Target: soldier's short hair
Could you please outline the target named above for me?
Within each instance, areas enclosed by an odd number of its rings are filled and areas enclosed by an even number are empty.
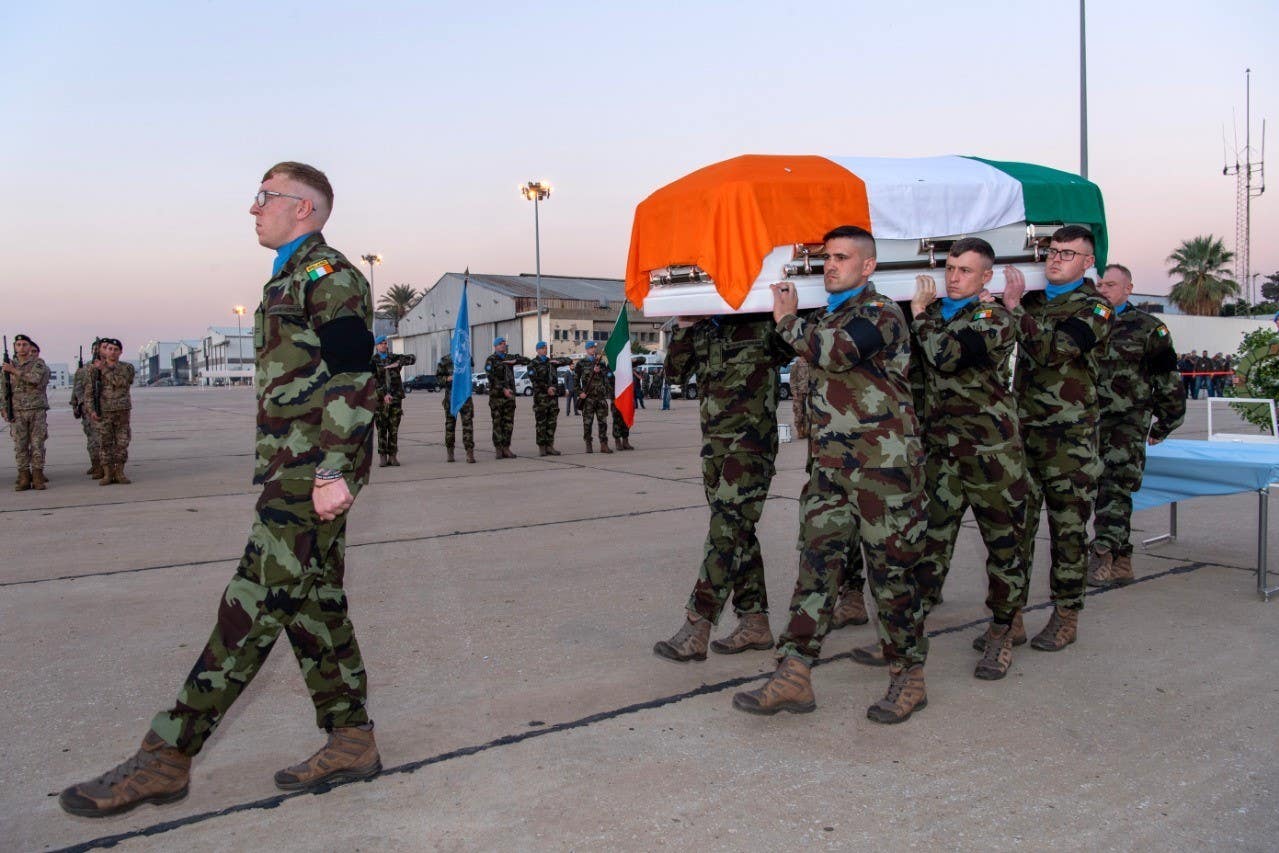
[[[1131,281],[1133,278],[1131,271],[1124,265],[1117,263],[1108,263],[1103,273],[1107,272],[1113,269],[1119,270],[1121,272]]]
[[[1087,228],[1077,225],[1066,225],[1056,230],[1051,237],[1052,242],[1065,243],[1082,240],[1087,244],[1090,253],[1095,252],[1095,243],[1093,235]]]
[[[993,268],[996,256],[992,246],[984,239],[977,237],[966,237],[955,241],[948,253],[950,257],[958,257],[969,252],[976,253],[985,259],[987,268]]]
[[[264,174],[262,181],[264,182],[277,175],[281,175],[296,181],[321,194],[325,201],[327,209],[331,211],[333,206],[334,194],[332,187],[326,175],[318,169],[310,165],[294,161],[284,161],[274,165]]]
[[[877,257],[877,248],[873,235],[868,231],[858,226],[844,225],[835,228],[825,234],[822,242],[828,242],[833,239],[851,239],[868,252],[871,257]]]

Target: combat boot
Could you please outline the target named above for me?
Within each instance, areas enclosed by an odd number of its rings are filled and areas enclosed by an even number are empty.
[[[466,452],[466,461],[469,463],[476,463],[473,449],[467,449]]]
[[[101,479],[104,475],[103,467],[100,462],[95,461],[92,468],[86,473],[89,477],[96,480]]]
[[[547,450],[545,445],[538,445],[539,457],[543,457],[548,455]]]
[[[400,465],[397,454],[388,454],[388,466],[395,467],[399,467]]]
[[[685,620],[679,631],[668,640],[660,641],[653,646],[654,655],[677,662],[686,662],[691,660],[704,661],[707,656],[707,646],[712,623],[707,619],[686,612]]]
[[[1054,606],[1053,613],[1042,631],[1032,639],[1030,643],[1033,648],[1044,651],[1060,651],[1077,640],[1077,630],[1079,611]]]
[[[143,803],[166,804],[186,798],[188,792],[191,758],[170,745],[153,732],[149,731],[136,754],[107,773],[94,779],[71,786],[61,792],[59,803],[67,813],[84,817],[104,817],[125,812]]]
[[[124,468],[123,464],[114,466],[113,482],[117,484],[131,484],[132,481],[124,474]]]
[[[863,646],[854,648],[851,653],[852,660],[857,663],[868,666],[882,667],[887,666],[888,662],[884,654],[882,644],[878,641]]]
[[[594,452],[593,448],[593,444],[591,439],[585,439],[585,451],[587,454],[591,454]]]
[[[381,454],[381,452],[378,456],[378,467],[388,467],[388,458],[386,454]]]
[[[1100,587],[1109,585],[1113,579],[1113,569],[1114,557],[1108,549],[1094,547],[1090,553],[1086,580],[1087,586]]]
[[[27,490],[31,488],[31,475],[30,470],[19,470],[17,479],[15,482],[14,490],[19,492]]]
[[[839,629],[849,625],[862,625],[867,624],[869,620],[863,591],[848,589],[841,593],[837,603],[832,612],[831,621],[831,630]]]
[[[289,791],[321,788],[330,784],[370,778],[380,772],[382,767],[371,724],[363,726],[337,728],[329,732],[326,745],[302,763],[277,772],[273,778],[278,789]]]
[[[923,709],[927,704],[923,664],[917,664],[908,668],[898,663],[890,667],[890,685],[885,697],[869,707],[867,711],[867,718],[873,721],[886,724],[895,724],[907,720],[915,711]]]
[[[1113,560],[1112,569],[1110,576],[1110,582],[1116,585],[1125,586],[1134,582],[1135,578],[1133,572],[1131,555],[1116,555]]]
[[[779,662],[778,667],[763,686],[755,690],[737,693],[733,699],[733,707],[744,712],[763,715],[772,715],[784,710],[793,713],[807,713],[815,710],[816,704],[811,682],[811,667],[800,659],[792,656],[786,656]]]
[[[601,453],[608,454],[614,453],[609,446],[607,440],[601,440],[600,447]]]
[[[517,456],[511,449],[509,445],[504,447],[504,451],[506,455],[506,457],[512,459],[517,458]]]
[[[114,481],[113,476],[114,473],[112,465],[104,463],[102,467],[103,475],[99,482],[99,486],[108,486]]]
[[[998,680],[1004,678],[1012,663],[1012,624],[1002,625],[992,622],[984,637],[984,652],[975,669],[974,674],[976,678],[984,680]]]
[[[727,637],[710,643],[710,649],[719,654],[735,654],[748,650],[767,650],[773,648],[774,640],[766,613],[742,614],[735,629]]]
[[[1022,612],[1019,610],[1013,620],[1012,625],[1012,646],[1024,645],[1029,639],[1025,630]],[[972,647],[975,651],[984,652],[987,632],[983,632],[976,637],[972,643]]]
[[[36,490],[46,490],[48,482],[43,473],[43,469],[39,468],[33,468],[31,472],[31,487]]]
[[[455,462],[454,452],[454,448],[450,447],[446,448],[447,458],[447,462],[451,463]]]
[[[620,449],[625,451],[634,450],[634,448],[629,441],[629,437],[624,437],[620,439]]]
[[[556,456],[562,455],[561,452],[555,449],[553,445],[547,445],[546,449],[547,451],[547,455]]]

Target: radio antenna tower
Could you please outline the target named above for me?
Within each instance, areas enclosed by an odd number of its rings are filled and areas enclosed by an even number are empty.
[[[1245,69],[1246,81],[1245,114],[1245,142],[1242,149],[1238,148],[1237,129],[1233,165],[1229,164],[1228,153],[1222,174],[1236,176],[1236,211],[1235,260],[1236,280],[1240,286],[1242,295],[1251,305],[1258,301],[1254,293],[1250,257],[1251,224],[1250,219],[1252,199],[1263,194],[1265,190],[1264,161],[1265,137],[1265,122],[1263,118],[1260,150],[1256,152],[1251,145],[1250,100],[1250,69]]]

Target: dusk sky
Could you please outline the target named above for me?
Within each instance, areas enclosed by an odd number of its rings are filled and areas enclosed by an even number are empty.
[[[1077,3],[972,2],[824,3],[699,2],[492,4],[262,2],[123,3],[8,3],[0,13],[0,110],[6,127],[0,137],[0,248],[5,256],[3,330],[31,334],[51,362],[74,361],[76,346],[98,334],[122,338],[129,358],[149,339],[199,338],[209,325],[234,325],[233,304],[256,305],[273,255],[257,245],[248,208],[263,171],[277,160],[300,159],[327,171],[337,194],[326,238],[351,258],[376,250],[386,258],[375,277],[377,295],[393,282],[427,287],[447,271],[533,272],[533,210],[516,189],[529,178],[551,180],[554,194],[541,208],[543,273],[622,277],[635,205],[653,190],[699,167],[745,153],[880,156],[976,155],[1079,170]],[[1105,193],[1113,259],[1133,267],[1139,292],[1167,291],[1166,257],[1184,238],[1213,233],[1235,248],[1235,184],[1223,174],[1223,133],[1243,139],[1244,68],[1252,67],[1254,135],[1268,117],[1272,162],[1279,107],[1279,2],[1120,2],[1088,6],[1090,176]],[[1279,271],[1279,185],[1253,202],[1253,271]]]

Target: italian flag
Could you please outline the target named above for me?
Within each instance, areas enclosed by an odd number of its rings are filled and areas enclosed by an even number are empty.
[[[634,406],[633,375],[631,359],[629,326],[626,305],[623,306],[605,348],[605,355],[610,369],[614,375],[614,404],[621,413],[628,428],[633,426],[634,418]]]

